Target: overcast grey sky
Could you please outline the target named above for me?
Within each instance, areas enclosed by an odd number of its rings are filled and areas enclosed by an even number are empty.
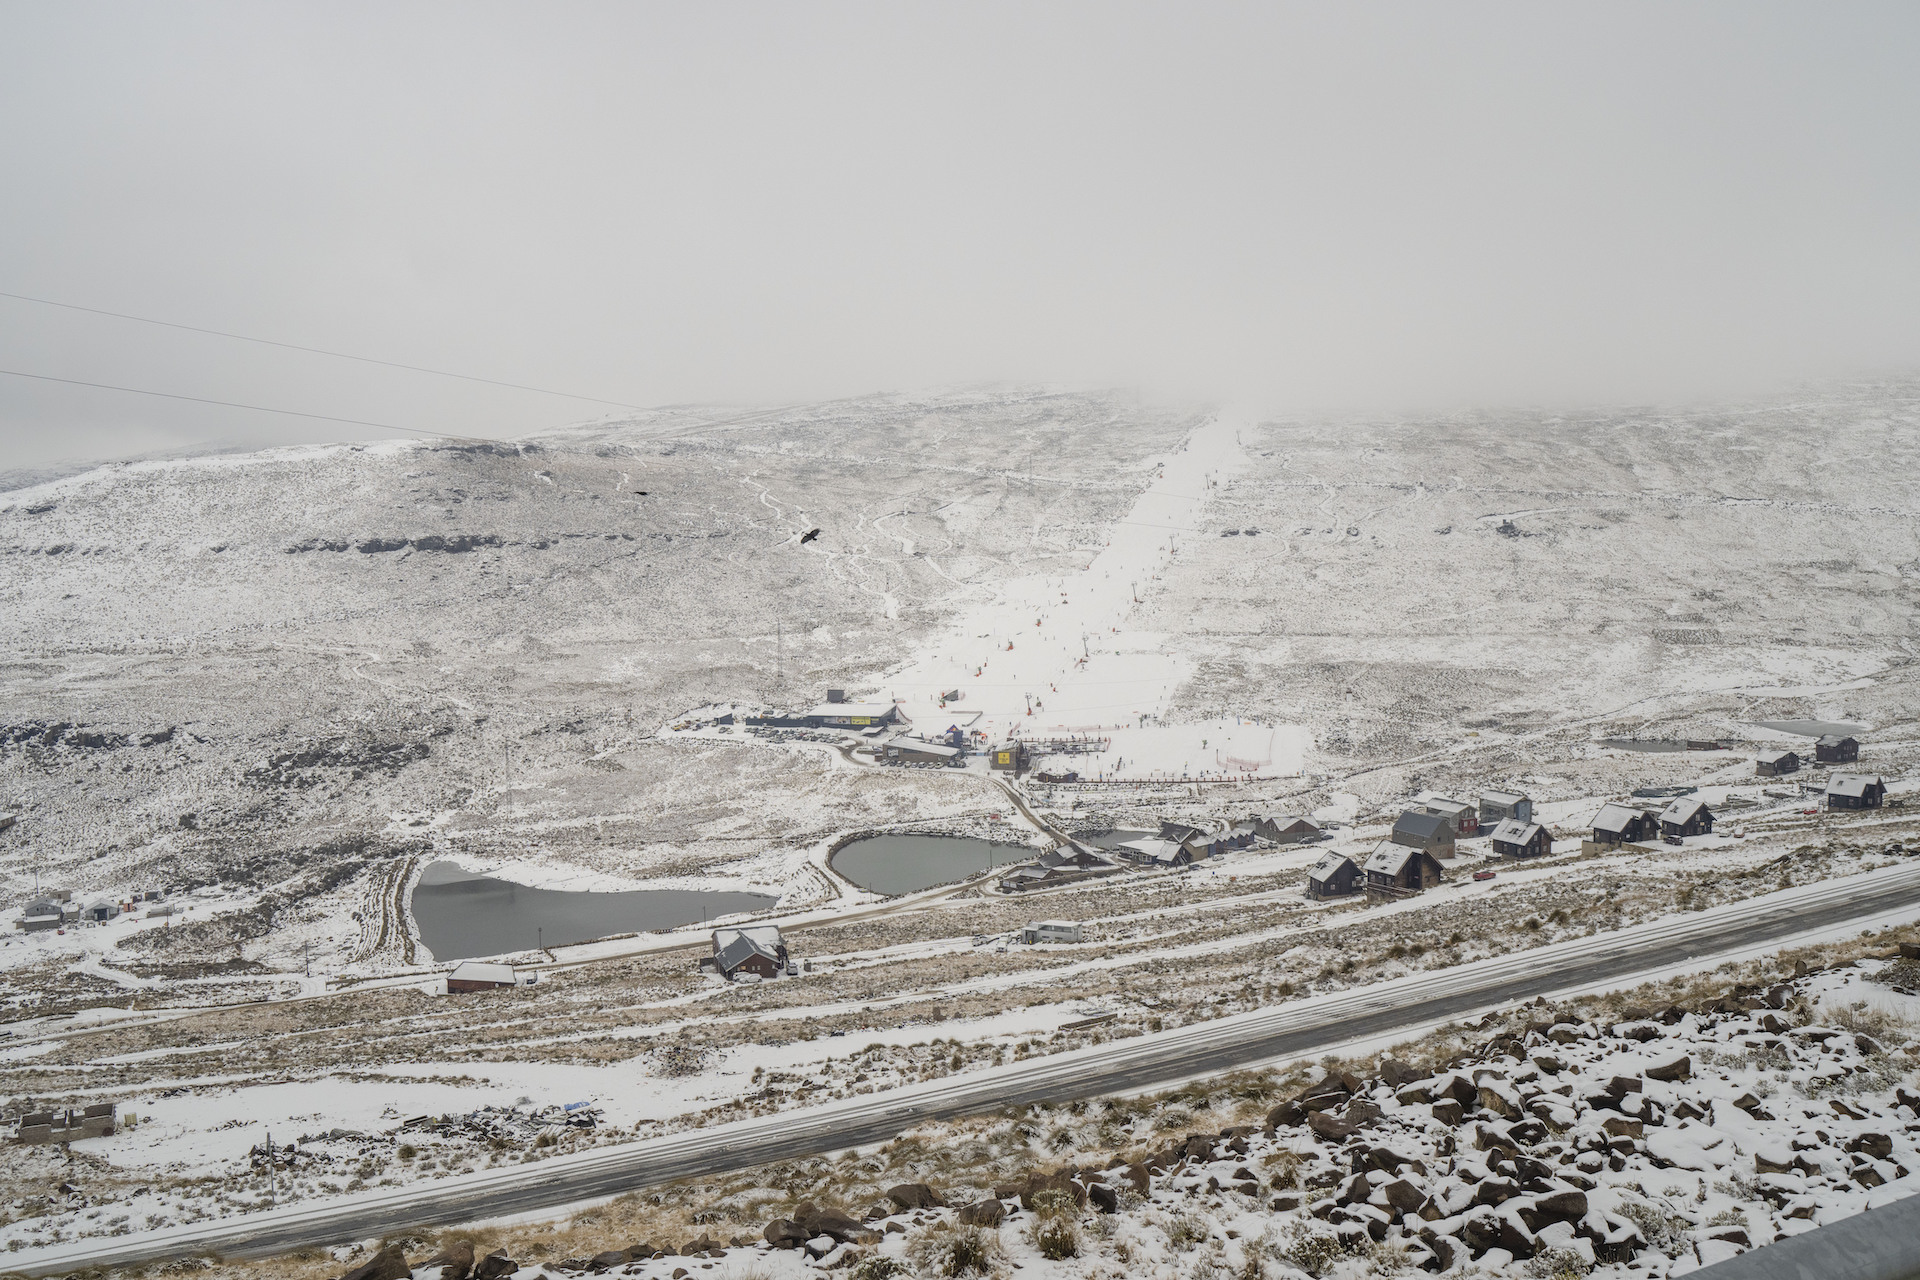
[[[1232,397],[1284,412],[1667,400],[1766,391],[1793,380],[1920,369],[1920,5],[1892,4],[760,4],[94,4],[0,3],[0,289],[641,403],[772,404],[982,381],[1124,384],[1181,396]],[[0,368],[455,431],[508,435],[604,410],[0,300]],[[379,434],[0,376],[0,467],[233,438],[261,442]]]

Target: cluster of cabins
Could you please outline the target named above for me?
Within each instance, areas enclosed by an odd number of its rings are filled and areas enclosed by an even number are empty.
[[[1323,840],[1326,834],[1307,817],[1289,814],[1256,814],[1212,830],[1164,819],[1157,834],[1117,844],[1111,851],[1116,857],[1139,865],[1180,867],[1264,842],[1282,846]]]
[[[1458,840],[1488,831],[1494,851],[1505,858],[1539,857],[1551,852],[1552,834],[1541,824],[1534,822],[1532,801],[1522,793],[1495,790],[1482,793],[1477,804],[1425,792],[1397,817],[1391,835],[1362,860],[1331,851],[1309,871],[1306,894],[1316,901],[1365,893],[1370,901],[1389,901],[1417,894],[1443,882],[1442,862],[1456,857]]]

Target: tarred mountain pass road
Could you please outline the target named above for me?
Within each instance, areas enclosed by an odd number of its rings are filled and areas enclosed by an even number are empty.
[[[549,1159],[538,1163],[156,1231],[74,1242],[8,1255],[6,1270],[37,1275],[203,1254],[255,1256],[373,1236],[407,1227],[525,1213],[690,1177],[884,1141],[919,1123],[1022,1103],[1136,1090],[1280,1058],[1313,1056],[1350,1041],[1431,1025],[1536,994],[1598,987],[1661,969],[1783,943],[1799,935],[1847,926],[1870,917],[1920,916],[1920,860],[1834,881],[1790,889],[1722,907],[1258,1011],[814,1107]]]

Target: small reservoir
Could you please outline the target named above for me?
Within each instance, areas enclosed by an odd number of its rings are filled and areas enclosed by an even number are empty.
[[[891,897],[964,879],[997,866],[1004,866],[1032,859],[1040,850],[1027,846],[998,843],[971,837],[916,835],[879,835],[852,841],[831,856],[832,869],[858,886]]]
[[[1857,737],[1867,731],[1867,726],[1845,722],[1831,722],[1815,720],[1786,720],[1782,721],[1754,722],[1758,727],[1775,731],[1812,737],[1832,735]]]
[[[539,889],[469,873],[452,862],[440,861],[426,867],[410,897],[410,910],[422,940],[437,960],[448,961],[589,941],[611,935],[670,928],[732,914],[768,909],[777,898],[748,892],[670,889],[602,892]]]

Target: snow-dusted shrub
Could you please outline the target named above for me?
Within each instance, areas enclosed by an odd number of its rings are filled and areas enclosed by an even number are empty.
[[[1172,1215],[1159,1224],[1165,1233],[1172,1248],[1182,1251],[1189,1250],[1209,1237],[1210,1229],[1205,1220],[1190,1214],[1181,1213]]]
[[[905,1267],[897,1260],[885,1254],[875,1254],[859,1260],[848,1272],[849,1280],[889,1280],[904,1271]]]
[[[1293,1221],[1286,1237],[1273,1246],[1280,1260],[1313,1277],[1323,1276],[1339,1261],[1349,1256],[1338,1236],[1317,1222],[1310,1224],[1306,1219]]]
[[[908,1256],[916,1271],[923,1275],[949,1278],[988,1273],[1004,1252],[997,1232],[975,1227],[958,1227],[942,1221],[910,1237],[907,1248]]]
[[[1071,1216],[1039,1216],[1029,1227],[1027,1233],[1030,1242],[1042,1257],[1051,1260],[1060,1260],[1079,1256],[1081,1242],[1078,1227]]]
[[[1617,1212],[1633,1224],[1650,1247],[1670,1256],[1684,1243],[1685,1237],[1681,1234],[1693,1225],[1688,1219],[1664,1212],[1650,1203],[1623,1200]]]
[[[1546,1249],[1537,1254],[1525,1263],[1525,1275],[1532,1280],[1579,1280],[1589,1274],[1591,1267],[1582,1254],[1569,1249]]]
[[[1185,1108],[1176,1106],[1167,1108],[1154,1117],[1153,1126],[1158,1131],[1165,1132],[1188,1127],[1192,1122],[1192,1113]]]
[[[1281,1150],[1267,1157],[1264,1163],[1271,1170],[1270,1179],[1270,1186],[1277,1190],[1293,1189],[1299,1187],[1299,1173],[1302,1161],[1297,1153],[1287,1150]]]
[[[1065,1191],[1054,1189],[1046,1189],[1035,1193],[1031,1198],[1033,1211],[1040,1219],[1059,1218],[1072,1218],[1078,1210],[1078,1204],[1074,1196]]]

